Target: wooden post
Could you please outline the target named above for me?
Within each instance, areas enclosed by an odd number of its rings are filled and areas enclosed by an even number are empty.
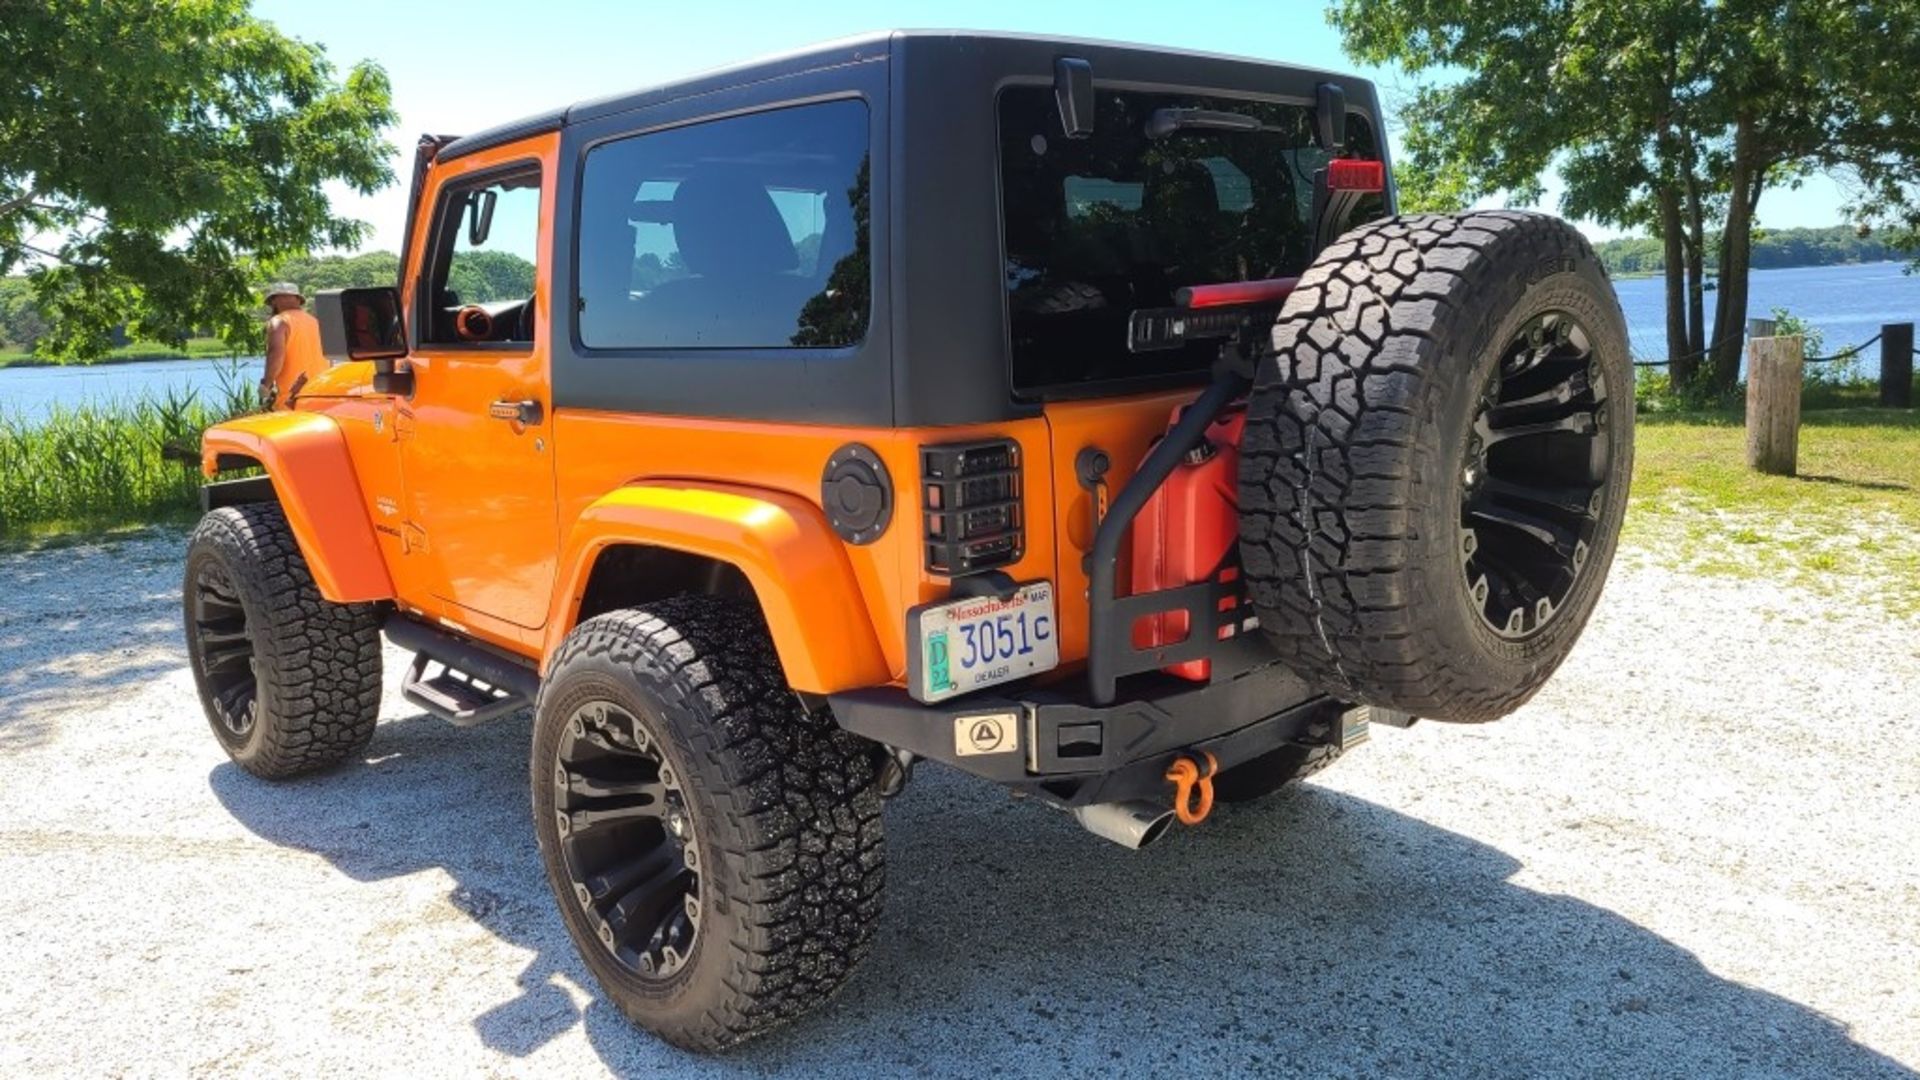
[[[1804,358],[1802,337],[1756,337],[1749,343],[1746,415],[1746,455],[1749,466],[1763,473],[1791,476],[1796,473]]]
[[[1883,407],[1896,408],[1912,408],[1912,396],[1914,353],[1914,323],[1884,324],[1881,333],[1880,388],[1879,404]]]

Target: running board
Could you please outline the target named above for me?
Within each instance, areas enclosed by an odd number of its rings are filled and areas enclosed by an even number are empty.
[[[471,726],[507,715],[533,703],[540,682],[534,670],[515,658],[396,615],[385,623],[386,636],[397,646],[416,653],[402,687],[403,698],[431,714],[459,726]]]

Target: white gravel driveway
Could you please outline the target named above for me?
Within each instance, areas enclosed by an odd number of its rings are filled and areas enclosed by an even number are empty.
[[[930,767],[891,808],[888,915],[872,959],[825,1012],[718,1061],[684,1056],[633,1030],[595,994],[551,910],[526,815],[526,717],[464,732],[414,713],[395,694],[365,763],[287,786],[264,785],[224,761],[195,704],[178,631],[178,532],[113,544],[0,557],[0,1076],[112,1074],[701,1075],[781,1072],[857,1075],[1701,1075],[1912,1076],[1920,1063],[1920,625],[1752,582],[1677,576],[1629,553],[1574,659],[1531,706],[1502,724],[1388,731],[1312,783],[1132,854],[1083,834],[1064,816]]]

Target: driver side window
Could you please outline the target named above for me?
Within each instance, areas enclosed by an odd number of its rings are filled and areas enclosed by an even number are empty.
[[[435,251],[423,296],[422,341],[441,344],[461,344],[531,342],[540,195],[540,173],[530,169],[447,190],[442,194],[434,236]]]

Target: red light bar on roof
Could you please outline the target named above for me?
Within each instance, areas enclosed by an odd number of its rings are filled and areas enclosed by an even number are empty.
[[[1179,288],[1174,295],[1175,304],[1181,308],[1195,309],[1254,304],[1276,304],[1284,300],[1298,283],[1298,277],[1283,278],[1201,285]]]
[[[1385,187],[1385,170],[1383,162],[1376,160],[1352,159],[1334,159],[1328,163],[1327,183],[1331,191],[1349,191],[1370,193],[1383,191]]]

